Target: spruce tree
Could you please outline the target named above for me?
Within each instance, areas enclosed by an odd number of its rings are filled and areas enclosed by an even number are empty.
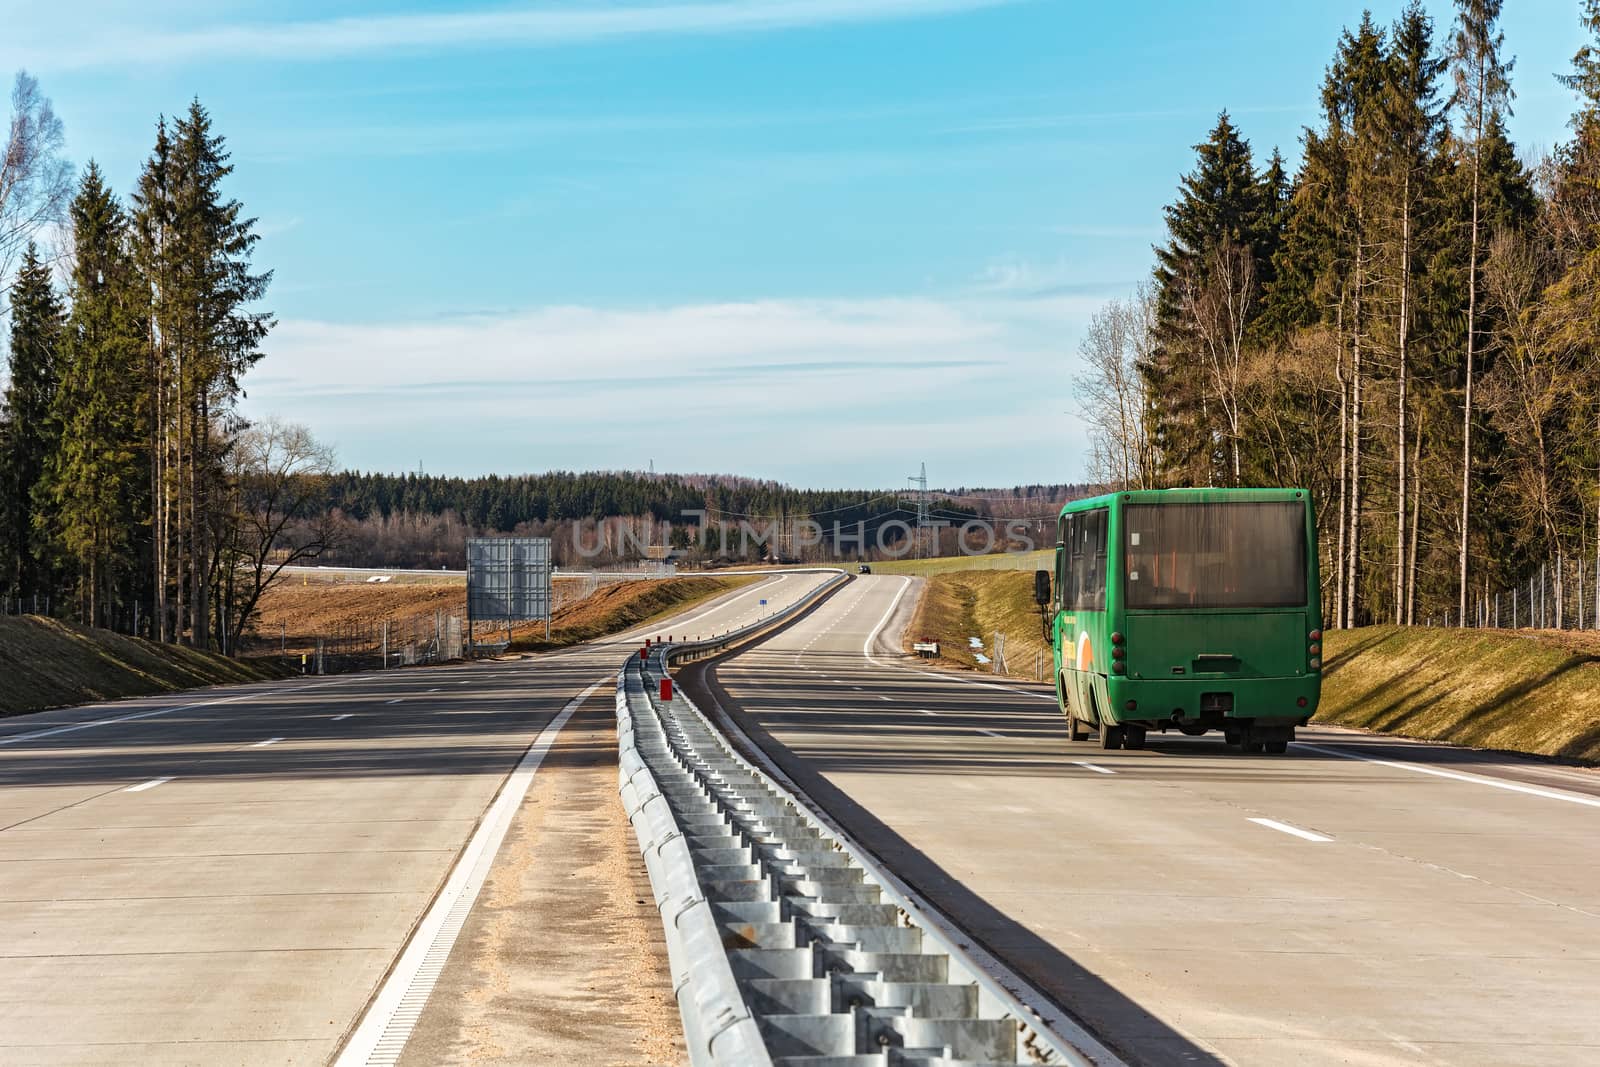
[[[40,488],[50,456],[56,451],[61,431],[54,412],[64,314],[47,265],[40,260],[37,247],[31,241],[25,250],[11,295],[10,377],[0,409],[3,450],[0,454],[0,509],[4,510],[4,530],[0,534],[0,582],[10,595],[45,598],[51,592],[47,546],[40,532]]]
[[[110,625],[130,592],[127,581],[135,574],[134,535],[145,513],[144,454],[145,367],[140,296],[127,243],[127,220],[96,166],[90,162],[69,210],[73,228],[72,305],[63,352],[61,379],[55,406],[62,437],[47,474],[48,498],[53,510],[53,526],[66,555],[76,564],[79,616],[93,625]]]
[[[1195,170],[1181,178],[1178,200],[1164,209],[1169,235],[1168,243],[1155,249],[1157,294],[1155,344],[1151,358],[1139,366],[1155,409],[1148,414],[1161,479],[1166,483],[1213,484],[1226,465],[1212,445],[1221,438],[1198,375],[1190,373],[1194,344],[1183,310],[1184,290],[1204,286],[1209,279],[1207,263],[1219,249],[1244,249],[1255,261],[1255,278],[1270,270],[1261,263],[1269,259],[1275,242],[1263,185],[1253,166],[1251,149],[1224,111],[1206,141],[1194,147],[1198,158]]]

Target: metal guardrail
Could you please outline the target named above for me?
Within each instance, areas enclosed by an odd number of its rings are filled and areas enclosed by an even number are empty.
[[[1059,1035],[978,958],[946,935],[950,925],[917,901],[869,855],[789,789],[744,759],[712,722],[681,692],[661,701],[656,690],[672,661],[714,653],[788,620],[846,578],[842,573],[776,615],[712,640],[657,647],[648,659],[632,658],[618,677],[617,709],[622,750],[621,793],[640,842],[662,917],[691,1061],[697,1067],[745,1064],[780,1067],[952,1067],[963,1064],[1030,1063],[1109,1067],[1118,1061],[1083,1034],[1094,1060]]]

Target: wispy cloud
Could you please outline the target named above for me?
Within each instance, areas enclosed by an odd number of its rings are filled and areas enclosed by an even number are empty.
[[[944,16],[1017,3],[1027,0],[706,0],[697,3],[619,4],[481,10],[443,14],[397,14],[283,22],[239,23],[155,30],[116,27],[28,42],[29,66],[44,68],[122,66],[247,59],[310,61],[395,52],[418,53],[460,49],[556,46],[636,37],[767,32],[821,26]]]
[[[841,463],[849,459],[850,441],[920,439],[928,457],[966,455],[985,441],[1000,448],[1000,427],[1009,426],[1006,448],[1027,448],[1038,439],[1059,440],[1077,335],[1100,300],[1085,296],[1022,300],[971,290],[950,296],[827,300],[776,300],[647,308],[549,307],[454,318],[366,324],[286,320],[272,334],[268,359],[249,382],[248,414],[287,413],[340,446],[342,461],[365,467],[394,463],[392,456],[428,455],[429,469],[482,467],[477,448],[490,436],[501,466],[527,470],[549,465],[614,466],[635,457],[672,455],[681,469],[771,470],[770,459],[799,465],[836,449]]]

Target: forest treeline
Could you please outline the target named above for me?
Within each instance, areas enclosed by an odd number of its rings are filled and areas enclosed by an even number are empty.
[[[1521,154],[1506,133],[1513,102],[1513,57],[1505,53],[1498,0],[1457,0],[1450,25],[1440,28],[1415,1],[1386,26],[1369,14],[1340,35],[1320,84],[1320,118],[1302,133],[1299,165],[1291,175],[1276,149],[1262,162],[1232,118],[1223,112],[1165,214],[1170,239],[1157,248],[1154,275],[1131,300],[1113,302],[1095,316],[1082,346],[1086,370],[1075,386],[1094,431],[1096,475],[1114,484],[1145,487],[1287,485],[1309,487],[1318,508],[1325,615],[1335,625],[1466,618],[1485,593],[1512,586],[1543,563],[1553,564],[1556,619],[1565,611],[1562,576],[1575,558],[1600,561],[1600,83],[1600,0],[1583,0],[1575,12],[1592,38],[1558,79],[1576,98],[1568,139],[1542,155]]]
[[[1044,545],[1050,519],[1065,500],[1088,490],[1074,485],[1038,485],[999,490],[960,489],[928,494],[922,535],[917,534],[919,494],[862,490],[812,490],[730,475],[685,475],[636,472],[552,472],[538,475],[460,477],[344,471],[328,476],[325,503],[316,511],[333,523],[334,532],[318,558],[322,563],[361,566],[462,567],[467,536],[505,534],[552,537],[556,562],[562,566],[610,565],[639,559],[648,547],[669,548],[690,562],[718,559],[753,561],[772,556],[807,561],[958,552],[959,526],[975,518],[994,519],[1001,535],[1005,519],[1027,520],[1035,545]],[[964,550],[1003,549],[1005,537],[971,534]],[[301,544],[309,535],[294,534],[284,544]],[[746,525],[762,536],[744,534]]]
[[[93,161],[76,177],[62,157],[62,126],[33,77],[17,76],[0,183],[0,282],[9,313],[9,376],[0,405],[0,595],[10,604],[200,647],[231,648],[270,575],[269,556],[281,556],[281,533],[330,469],[331,458],[303,429],[271,421],[251,427],[236,412],[245,373],[259,360],[272,317],[258,306],[272,277],[251,267],[256,225],[223,187],[232,170],[225,142],[197,100],[179,118],[157,121],[153,147],[125,202]],[[47,251],[37,242],[60,225],[61,246]]]

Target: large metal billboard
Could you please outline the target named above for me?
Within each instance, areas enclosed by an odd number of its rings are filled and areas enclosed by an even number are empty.
[[[549,620],[551,612],[551,539],[544,538],[506,537],[502,538],[468,538],[467,545],[468,615],[470,620]]]

